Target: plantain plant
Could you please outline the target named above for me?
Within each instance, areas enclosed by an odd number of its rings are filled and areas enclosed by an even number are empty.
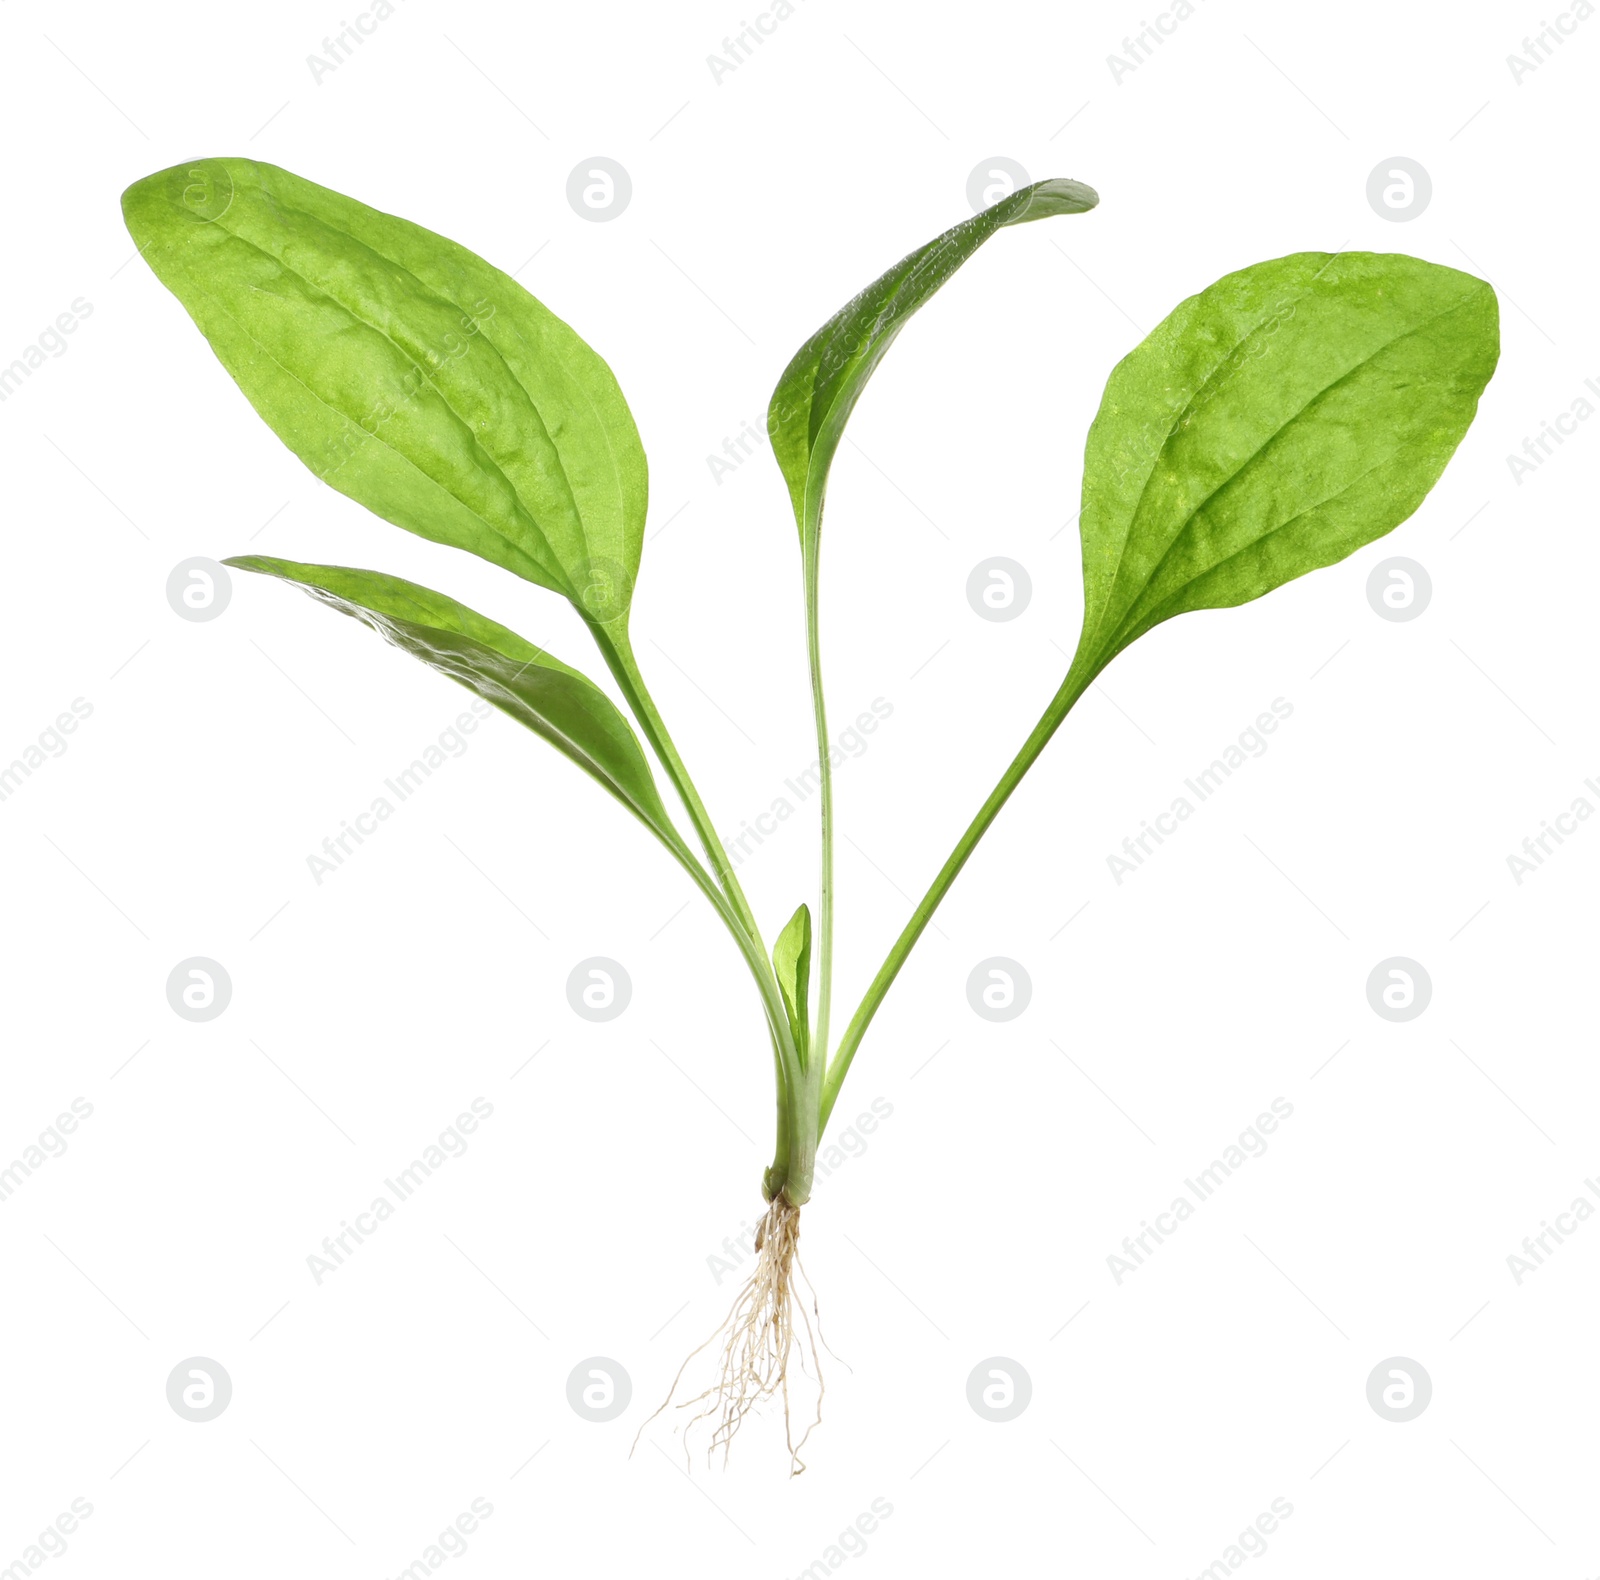
[[[1302,252],[1234,271],[1183,302],[1113,369],[1084,450],[1081,517],[1084,611],[1077,649],[1060,687],[929,885],[836,1042],[832,1038],[834,813],[819,631],[821,533],[829,470],[855,403],[904,324],[986,240],[1003,228],[1096,207],[1091,188],[1059,178],[1024,187],[906,256],[835,314],[795,353],[771,396],[767,427],[798,530],[820,787],[820,870],[815,910],[803,902],[768,946],[713,822],[651,695],[628,636],[647,514],[647,464],[633,416],[606,362],[516,281],[455,242],[265,163],[218,157],[159,171],[127,189],[122,210],[143,258],[186,309],[261,418],[319,478],[396,526],[480,557],[568,600],[583,619],[633,721],[591,680],[538,645],[440,593],[379,572],[246,555],[225,563],[297,585],[499,707],[577,764],[652,832],[717,913],[746,963],[763,1008],[776,1077],[777,1123],[755,1270],[711,1344],[721,1340],[711,1385],[687,1402],[716,1420],[711,1446],[725,1446],[754,1405],[781,1396],[793,1470],[801,1467],[789,1419],[789,1361],[817,1359],[818,1336],[799,1292],[798,1211],[811,1195],[818,1146],[861,1041],[901,967],[985,831],[1086,688],[1120,651],[1175,614],[1244,604],[1385,534],[1417,510],[1467,430],[1498,357],[1497,298],[1482,279],[1404,255]],[[697,855],[668,812],[639,734],[682,804],[701,849]]]

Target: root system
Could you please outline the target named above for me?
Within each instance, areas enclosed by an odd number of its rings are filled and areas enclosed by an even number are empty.
[[[824,1385],[821,1366],[822,1336],[815,1292],[805,1272],[798,1253],[800,1210],[779,1193],[759,1223],[755,1244],[757,1263],[721,1325],[686,1358],[660,1408],[641,1426],[639,1434],[672,1404],[685,1374],[697,1357],[710,1349],[717,1358],[717,1370],[709,1387],[677,1404],[677,1409],[695,1411],[682,1426],[686,1459],[691,1431],[701,1420],[715,1420],[707,1450],[708,1460],[720,1448],[726,1463],[733,1439],[757,1405],[781,1398],[792,1476],[806,1469],[800,1453],[813,1429],[820,1424]],[[815,1405],[809,1412],[796,1411],[790,1387],[807,1395],[815,1389]],[[804,1412],[811,1418],[796,1442],[793,1423]]]

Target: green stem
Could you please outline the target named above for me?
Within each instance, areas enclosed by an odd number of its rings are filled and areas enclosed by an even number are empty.
[[[797,1129],[803,1140],[805,1128],[794,1101],[795,1086],[785,1071],[788,1061],[798,1062],[781,997],[760,939],[749,935],[728,899],[673,829],[668,834],[656,829],[678,861],[718,913],[744,957],[762,998],[774,1052],[777,1096],[777,1136],[773,1162],[764,1176],[763,1187],[768,1201],[788,1182],[791,1158],[794,1154]],[[812,1138],[807,1155],[814,1159],[816,1140]],[[806,1189],[809,1194],[810,1168],[806,1175]],[[815,1104],[808,1111],[815,1114]]]
[[[723,917],[745,957],[763,999],[771,1032],[777,1088],[778,1126],[773,1165],[765,1172],[764,1189],[769,1199],[781,1188],[788,1189],[797,1206],[808,1196],[818,1131],[816,1095],[806,1101],[807,1076],[784,1010],[775,974],[759,927],[720,838],[642,676],[625,627],[592,623],[590,630],[637,721],[683,803],[717,878],[715,884],[685,848],[678,856]],[[802,1177],[793,1176],[798,1165]]]
[[[1024,775],[1037,759],[1065,717],[1091,681],[1095,671],[1074,665],[1022,746],[972,820],[900,934],[856,1010],[827,1071],[821,1096],[820,1127],[824,1131],[843,1081],[866,1030],[908,956],[972,852]]]
[[[614,630],[609,626],[591,625],[591,632],[651,746],[681,798],[718,880],[742,925],[759,944],[762,935],[722,843],[641,674],[626,629]]]
[[[833,872],[833,791],[830,750],[821,667],[818,606],[820,532],[814,529],[804,559],[808,660],[819,764],[821,859],[818,924],[816,932],[818,996],[812,1039],[814,1061],[820,1071],[828,1059],[832,972],[834,891]]]

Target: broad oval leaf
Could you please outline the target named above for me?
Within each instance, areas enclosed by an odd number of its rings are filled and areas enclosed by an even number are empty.
[[[555,746],[633,812],[676,853],[685,849],[663,806],[647,762],[630,725],[606,695],[581,674],[508,629],[441,594],[399,578],[361,569],[305,564],[252,555],[227,559],[225,565],[272,576],[299,586],[320,601],[367,624],[398,647],[471,690]]]
[[[877,366],[907,321],[997,229],[1056,215],[1082,213],[1096,206],[1099,198],[1092,188],[1071,180],[1051,179],[1025,186],[907,255],[833,315],[798,351],[781,376],[769,404],[768,430],[774,454],[787,484],[803,544],[809,549],[817,532],[828,473],[850,413]]]
[[[572,599],[588,620],[601,623],[625,617],[640,557],[647,496],[647,466],[634,421],[609,367],[576,333],[505,273],[442,236],[262,162],[220,157],[174,167],[134,183],[122,196],[126,223],[148,264],[184,306],[264,421],[319,478],[389,521],[424,537],[466,550]]]
[[[1498,309],[1492,287],[1471,275],[1404,255],[1304,253],[1233,272],[1182,304],[1114,369],[1086,443],[1081,524],[1085,594],[1084,626],[1073,668],[1084,684],[1117,653],[1157,624],[1185,611],[1241,605],[1308,571],[1335,563],[1395,527],[1418,508],[1469,427],[1498,357]]]
[[[774,946],[772,956],[776,977],[793,1037],[803,1064],[809,1058],[809,989],[812,934],[811,918],[808,906],[802,903],[781,932]]]

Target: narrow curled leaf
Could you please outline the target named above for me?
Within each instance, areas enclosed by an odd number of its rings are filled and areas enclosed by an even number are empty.
[[[800,348],[778,381],[769,405],[768,430],[775,456],[787,484],[803,543],[809,547],[817,531],[829,469],[850,414],[871,376],[904,324],[997,229],[1055,215],[1082,213],[1096,206],[1099,198],[1093,189],[1074,181],[1052,178],[1022,188],[907,255],[837,312]]]
[[[809,981],[812,939],[811,917],[808,906],[802,903],[781,932],[773,948],[773,962],[779,988],[795,1042],[803,1060],[809,1055]]]
[[[147,263],[182,303],[263,420],[318,477],[391,522],[429,539],[464,549],[572,599],[587,619],[602,622],[625,616],[639,561],[647,499],[647,465],[633,419],[609,367],[590,347],[511,277],[444,237],[262,162],[217,157],[171,168],[139,180],[122,195],[125,220]]]
[[[1498,310],[1492,287],[1473,276],[1404,255],[1305,253],[1270,261],[1230,274],[1183,303],[1114,369],[1086,443],[1081,519],[1085,596],[1084,626],[1074,667],[1085,681],[1140,635],[1179,612],[1243,604],[1313,569],[1333,564],[1394,528],[1418,508],[1469,427],[1498,357]]]
[[[630,725],[605,694],[582,675],[508,629],[445,596],[405,580],[372,571],[299,563],[252,555],[225,560],[229,567],[266,574],[297,585],[320,601],[365,623],[398,647],[471,690],[555,746],[618,799],[677,852],[682,843],[663,807],[647,762]]]

